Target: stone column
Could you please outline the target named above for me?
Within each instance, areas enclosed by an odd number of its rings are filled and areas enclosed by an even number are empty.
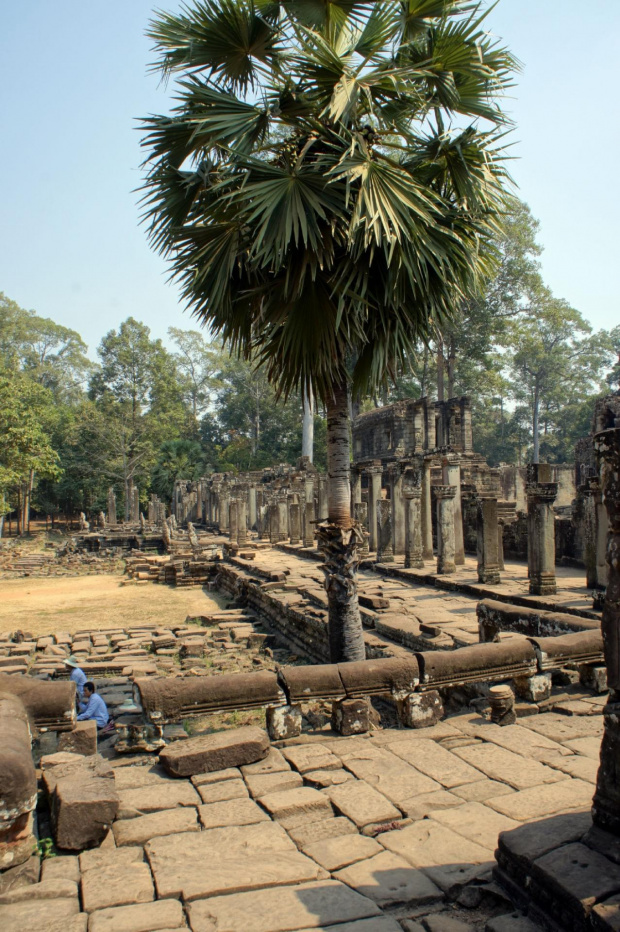
[[[504,556],[504,528],[515,522],[516,518],[516,501],[498,501],[498,564],[500,572],[505,569]]]
[[[370,538],[369,539],[369,547],[371,552],[377,552],[377,530],[378,526],[377,507],[377,503],[380,498],[382,481],[382,467],[379,463],[368,468],[370,484],[368,502],[368,517]]]
[[[456,492],[455,486],[442,485],[435,487],[437,506],[437,544],[438,548],[437,567],[437,574],[448,574],[456,571],[455,556],[454,521],[453,503]]]
[[[595,521],[595,543],[596,577],[596,586],[602,588],[607,585],[608,577],[608,571],[606,561],[606,556],[608,529],[608,517],[603,498],[603,490],[605,463],[601,468],[601,476],[600,481],[593,483],[593,490]]]
[[[500,578],[498,555],[498,504],[496,499],[490,498],[481,498],[477,504],[477,551],[478,563],[477,570],[479,583],[499,584]]]
[[[421,521],[422,531],[422,542],[423,560],[433,560],[432,511],[431,486],[431,469],[432,465],[430,459],[425,459],[423,464],[422,477]]]
[[[368,556],[369,550],[368,539],[369,537],[367,528],[368,524],[368,506],[366,502],[357,502],[354,506],[354,520],[360,524],[364,539],[364,541],[360,549],[360,554],[363,556]]]
[[[277,504],[278,512],[278,542],[282,542],[288,539],[288,499],[285,497],[279,499]]]
[[[257,517],[257,491],[255,485],[250,485],[248,492],[248,524],[250,529],[254,529],[256,527]]]
[[[392,541],[394,554],[405,554],[406,533],[405,528],[406,517],[405,512],[405,502],[403,494],[404,474],[402,466],[398,464],[393,464],[389,470],[391,487],[392,531]]]
[[[376,504],[377,512],[377,542],[376,563],[387,563],[394,562],[392,539],[391,514],[391,502],[384,499],[379,499]]]
[[[300,524],[300,504],[296,502],[292,502],[289,507],[290,540],[290,544],[298,545],[300,542],[301,531]]]
[[[237,499],[229,499],[228,512],[229,516],[228,527],[229,539],[232,544],[237,544],[238,524],[238,506]]]
[[[139,500],[139,491],[136,486],[132,486],[131,493],[131,517],[130,519],[132,524],[138,524],[140,519]]]
[[[422,556],[422,528],[421,515],[422,493],[421,487],[405,488],[404,494],[405,502],[405,528],[406,534],[405,557],[404,568],[423,568],[424,564]]]
[[[328,504],[327,481],[326,477],[319,477],[318,502],[318,517],[321,522],[328,519]]]
[[[248,517],[247,501],[245,495],[242,495],[237,501],[237,543],[241,546],[247,545]]]
[[[269,538],[272,545],[277,543],[279,540],[279,510],[277,502],[271,502],[268,507]]]
[[[306,500],[304,508],[303,546],[306,548],[310,548],[314,547],[314,527],[315,515],[314,502],[312,498],[310,501]]]
[[[557,493],[557,483],[552,482],[553,470],[549,464],[528,464],[526,490],[528,506],[528,549],[529,593],[535,595],[555,594],[557,590],[555,571],[555,518],[553,506]]]
[[[463,522],[461,490],[461,479],[460,458],[455,454],[449,454],[444,456],[442,465],[444,474],[443,479],[445,484],[456,487],[456,492],[453,505],[454,511],[455,535],[455,565],[464,565],[465,561]]]
[[[219,502],[219,528],[222,533],[227,532],[229,528],[229,512],[230,492],[227,486],[223,486],[220,491]]]
[[[107,510],[107,521],[109,525],[117,525],[116,504],[116,496],[112,487],[110,487],[108,491]]]
[[[607,556],[608,580],[602,615],[602,630],[609,691],[609,696],[604,712],[604,728],[596,790],[593,801],[592,814],[595,824],[599,827],[620,835],[620,718],[620,425],[616,417],[615,426],[597,433],[594,439],[595,450],[600,463],[603,483],[603,496],[608,518]]]

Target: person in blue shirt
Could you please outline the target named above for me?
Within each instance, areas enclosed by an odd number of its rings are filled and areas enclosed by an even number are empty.
[[[91,720],[95,720],[99,730],[108,725],[109,715],[104,699],[95,692],[95,687],[92,682],[86,681],[83,688],[84,701],[79,704],[80,713],[76,716],[78,721]]]
[[[83,696],[83,690],[84,686],[87,681],[87,676],[79,666],[76,656],[71,656],[63,662],[64,664],[72,669],[70,676],[70,680],[76,684],[77,695],[80,700]]]

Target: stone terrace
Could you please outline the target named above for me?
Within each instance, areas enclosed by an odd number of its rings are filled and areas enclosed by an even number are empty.
[[[4,932],[38,927],[50,932],[141,932],[188,928],[196,932],[297,932],[313,929],[352,932],[532,932],[539,927],[517,914],[490,876],[499,832],[560,813],[588,811],[594,787],[602,726],[599,698],[593,697],[575,715],[539,714],[502,729],[473,714],[461,714],[419,731],[388,729],[353,738],[338,738],[329,733],[286,742],[257,764],[173,780],[146,756],[112,760],[121,805],[112,832],[99,849],[43,861],[40,882],[0,895],[0,924]]]

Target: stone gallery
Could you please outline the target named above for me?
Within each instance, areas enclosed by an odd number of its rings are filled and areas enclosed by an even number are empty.
[[[161,625],[136,624],[49,634],[15,630],[0,637],[0,926],[4,932],[25,929],[143,932],[172,929],[272,932],[483,932],[614,930],[620,928],[618,692],[620,688],[620,393],[598,403],[591,436],[579,446],[570,516],[557,497],[569,487],[552,465],[492,469],[473,451],[468,400],[402,402],[358,417],[353,427],[352,511],[362,529],[359,592],[366,660],[330,664],[325,593],[314,529],[326,515],[326,480],[306,458],[291,467],[177,482],[170,510],[154,496],[144,518],[135,493],[129,523],[117,523],[114,490],[110,490],[107,515],[88,523],[51,562],[11,568],[34,575],[73,559],[106,560],[111,552],[124,556],[126,586],[143,586],[144,597],[157,599],[156,585],[195,586],[219,595],[223,607]],[[102,732],[94,720],[78,721],[68,658],[92,681],[113,717],[114,727]],[[573,525],[573,556],[557,559],[558,524]],[[509,558],[515,523],[525,528],[527,562]]]

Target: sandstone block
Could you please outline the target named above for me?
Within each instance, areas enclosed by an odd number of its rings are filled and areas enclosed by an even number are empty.
[[[80,876],[79,861],[77,856],[61,856],[45,859],[41,865],[41,881],[52,881],[69,880],[79,884]]]
[[[186,927],[181,902],[171,899],[167,899],[151,903],[140,904],[129,906],[108,908],[92,913],[89,922],[89,932],[156,932]]]
[[[123,864],[129,866],[137,862],[144,862],[143,852],[138,848],[126,848],[119,850],[115,848],[102,848],[85,851],[80,854],[79,859],[80,870],[83,874],[92,870],[105,870],[111,866]]]
[[[154,899],[154,889],[150,870],[147,864],[137,861],[127,864],[121,859],[111,859],[105,867],[85,872],[81,880],[82,909],[89,913],[106,908],[150,902]]]
[[[21,932],[37,929],[47,932],[86,932],[87,919],[86,915],[79,915],[79,902],[76,896],[63,899],[59,898],[48,900],[32,900],[3,906],[1,911],[2,927],[2,932]]]
[[[87,756],[93,755],[97,753],[97,726],[94,720],[78,721],[72,731],[59,734],[58,746],[59,752],[67,752]]]
[[[367,859],[383,851],[382,847],[372,838],[356,834],[348,834],[311,843],[303,847],[303,853],[310,857],[326,870],[332,872],[343,868],[358,861]]]
[[[176,743],[163,749],[160,753],[159,758],[167,772],[174,776],[181,777],[225,769],[255,762],[265,757],[269,749],[269,739],[265,731],[254,726],[247,726],[233,730],[202,736]]]
[[[78,757],[80,764],[72,763],[54,768],[50,775],[54,775],[50,803],[52,827],[56,843],[61,849],[80,850],[98,845],[106,836],[118,810],[120,800],[115,789],[113,770],[96,757]]]
[[[342,768],[342,761],[322,744],[302,744],[283,748],[282,753],[288,762],[299,772],[303,774],[309,771],[320,769],[325,770],[338,769]]]
[[[401,818],[401,812],[384,796],[363,781],[357,780],[326,788],[324,792],[331,800],[336,809],[343,815],[351,820],[360,828],[373,823],[389,822]]]
[[[196,788],[204,804],[221,801],[237,799],[248,798],[248,789],[242,779],[222,781],[210,784],[204,784]]]
[[[344,835],[357,834],[356,827],[349,819],[342,817],[335,817],[315,822],[303,824],[288,831],[289,836],[299,848],[309,844],[331,838],[335,838]]]
[[[384,851],[366,860],[359,861],[337,872],[333,878],[343,881],[363,895],[368,897],[381,906],[390,906],[402,903],[418,905],[442,898],[441,890],[421,870],[413,869],[403,858],[388,851]]]
[[[302,714],[300,705],[288,705],[284,706],[271,706],[267,708],[266,719],[267,728],[270,739],[274,741],[283,740],[299,736],[302,728]]]
[[[118,814],[119,818],[132,818],[137,816],[167,809],[171,809],[181,806],[196,806],[201,801],[195,789],[187,782],[170,781],[165,783],[151,784],[147,786],[122,791],[118,794],[120,802]]]
[[[303,780],[300,774],[289,770],[280,772],[259,774],[249,774],[245,777],[245,781],[251,796],[256,799],[271,793],[297,788],[303,786]]]
[[[157,812],[131,819],[116,821],[113,826],[114,837],[118,847],[144,845],[152,838],[183,832],[192,832],[199,831],[196,808],[190,807],[180,807],[173,809]]]
[[[349,736],[366,733],[370,730],[370,708],[368,699],[361,698],[359,699],[347,699],[333,702],[331,720],[333,729],[344,736]]]
[[[77,902],[78,890],[77,884],[73,881],[53,879],[29,885],[17,887],[0,895],[0,906],[39,900],[69,899],[75,897]]]
[[[274,887],[258,891],[216,897],[191,903],[188,911],[193,932],[240,932],[289,932],[289,930],[314,929],[330,924],[342,929],[341,923],[357,923],[361,920],[380,915],[378,907],[370,900],[341,883],[330,879],[300,886]]]
[[[224,770],[216,771],[209,773],[193,775],[190,779],[191,783],[196,787],[203,785],[208,785],[229,780],[237,780],[241,778],[241,770],[238,768],[229,768]]]
[[[500,813],[518,821],[524,822],[573,809],[590,808],[592,796],[592,785],[578,779],[569,779],[556,784],[535,786],[509,795],[488,799],[486,804]]]
[[[402,723],[406,728],[426,728],[434,725],[442,719],[444,712],[443,704],[439,692],[435,690],[430,690],[423,693],[411,693],[400,703],[399,712]]]
[[[270,820],[266,814],[254,801],[246,798],[211,803],[198,807],[200,821],[205,829],[217,828],[227,826],[234,826],[249,825]]]
[[[244,777],[251,775],[281,772],[290,770],[290,766],[278,749],[271,746],[267,754],[262,760],[244,766],[240,769]]]
[[[262,807],[285,828],[292,828],[310,822],[314,822],[324,818],[329,818],[334,814],[329,801],[323,793],[309,787],[300,787],[263,796],[260,801]]]
[[[172,835],[154,839],[148,842],[145,849],[153,874],[159,899],[182,896],[185,901],[274,885],[304,883],[322,877],[322,870],[310,859],[299,853],[281,826],[268,820],[257,824],[217,828],[197,833]],[[243,924],[234,931],[248,928]],[[208,865],[208,870],[203,869],[202,865]]]

